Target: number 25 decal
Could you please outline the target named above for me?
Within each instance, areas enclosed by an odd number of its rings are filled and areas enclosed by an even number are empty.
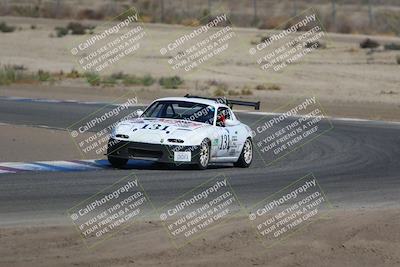
[[[221,142],[219,148],[221,150],[229,149],[229,136],[228,134],[225,134],[221,135]]]

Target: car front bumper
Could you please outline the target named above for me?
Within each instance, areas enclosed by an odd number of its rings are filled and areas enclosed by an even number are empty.
[[[124,141],[111,138],[108,143],[107,156],[129,159],[139,159],[150,160],[167,163],[184,164],[193,164],[198,162],[199,156],[200,146],[191,146],[173,145],[153,144],[138,142]],[[190,152],[190,160],[180,161],[175,161],[175,152]]]

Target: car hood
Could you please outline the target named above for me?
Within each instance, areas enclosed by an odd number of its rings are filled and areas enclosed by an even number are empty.
[[[156,118],[139,118],[132,120],[124,121],[118,124],[115,128],[113,135],[119,139],[123,139],[136,142],[157,143],[168,143],[168,139],[180,139],[186,141],[194,134],[198,132],[198,130],[212,126],[208,124],[184,120]],[[120,138],[121,134],[126,136],[124,138]]]

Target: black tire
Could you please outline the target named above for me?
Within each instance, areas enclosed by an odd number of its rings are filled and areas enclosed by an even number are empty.
[[[211,147],[210,142],[208,139],[204,139],[200,145],[199,157],[198,160],[196,167],[201,170],[207,169],[210,159],[211,152],[210,149]],[[205,149],[206,149],[206,151],[202,150]],[[203,159],[202,157],[203,155]]]
[[[127,164],[128,160],[129,159],[115,157],[109,156],[108,155],[108,160],[111,165],[115,168],[121,168],[125,166]]]
[[[246,140],[239,158],[237,162],[234,163],[235,168],[236,167],[247,168],[251,165],[253,158],[253,143],[251,139],[251,138],[246,139]],[[251,155],[249,159],[248,155],[244,155],[249,151],[245,150],[248,148],[245,146],[250,146],[250,151]]]

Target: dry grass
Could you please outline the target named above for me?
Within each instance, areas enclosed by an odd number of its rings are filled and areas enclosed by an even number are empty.
[[[256,86],[255,89],[259,91],[271,90],[272,91],[277,91],[281,90],[281,87],[279,85],[275,84],[260,84]]]

